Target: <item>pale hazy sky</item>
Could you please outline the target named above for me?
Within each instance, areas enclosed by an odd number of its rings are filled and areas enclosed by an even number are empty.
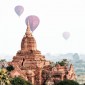
[[[51,53],[71,53],[71,52],[73,53],[77,52],[78,53],[85,53],[85,0],[0,0],[0,55],[3,54],[15,55],[18,50],[20,50],[21,41],[24,35],[26,30],[25,19],[26,17],[30,15],[34,15],[38,16],[40,20],[40,24],[39,25],[33,33],[33,34],[35,38],[37,43],[37,47],[42,53],[43,54],[50,52]],[[24,11],[23,13],[19,18],[18,16],[15,12],[14,9],[16,5],[21,5],[24,7]],[[70,32],[71,35],[69,39],[67,40],[66,40],[62,37],[62,33],[65,32],[65,31]]]

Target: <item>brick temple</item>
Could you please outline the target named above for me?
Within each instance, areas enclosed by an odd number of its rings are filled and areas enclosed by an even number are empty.
[[[58,81],[66,79],[75,80],[76,77],[75,74],[72,64],[71,67],[69,69],[64,66],[63,67],[59,65],[57,66],[52,67],[51,64],[51,62],[46,60],[45,57],[45,55],[44,57],[38,49],[37,51],[37,47],[35,38],[34,38],[30,29],[30,27],[28,24],[26,31],[26,32],[21,42],[21,48],[16,54],[13,58],[12,62],[9,62],[9,65],[13,65],[14,69],[15,68],[10,74],[11,77],[20,76],[24,78],[24,79],[29,81],[32,82],[33,85],[44,85],[43,83],[47,81],[48,83],[51,82],[49,83],[53,83],[58,80],[60,80]],[[51,84],[46,84],[49,85],[53,85]]]
[[[42,81],[41,74],[41,68],[43,68],[43,67],[48,65],[51,63],[45,59],[45,55],[44,57],[38,49],[37,51],[37,47],[35,38],[34,38],[30,29],[30,27],[28,24],[26,31],[26,32],[21,42],[21,50],[20,50],[15,54],[17,55],[13,57],[13,61],[8,64],[12,64],[14,66],[15,70],[11,72],[11,76],[13,77],[16,76],[21,76],[27,80],[29,80],[33,83],[31,84],[37,85],[41,85],[41,79]]]
[[[48,75],[52,76],[48,78],[46,82],[47,82],[47,85],[54,85],[55,82],[56,84],[62,80],[74,80],[75,81],[76,80],[76,76],[73,65],[72,64],[69,66],[61,66],[59,64],[55,65],[54,67],[52,67],[50,72],[46,70],[43,71],[45,71],[49,74]]]

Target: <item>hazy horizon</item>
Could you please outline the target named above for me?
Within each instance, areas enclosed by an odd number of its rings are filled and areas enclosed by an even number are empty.
[[[81,60],[85,61],[85,54],[71,53],[61,54],[63,53],[59,54],[55,53],[55,54],[48,53],[44,54],[40,53],[43,55],[44,55],[46,60],[55,61],[53,62],[58,61],[59,61],[63,59],[73,60],[73,56],[74,54],[78,54],[80,60]],[[7,54],[0,54],[0,61],[2,59],[6,59],[8,61],[12,61],[13,57],[17,54],[13,55]]]

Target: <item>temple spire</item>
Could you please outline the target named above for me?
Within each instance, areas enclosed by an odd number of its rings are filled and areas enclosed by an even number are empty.
[[[30,29],[30,24],[28,23],[25,35],[30,37],[31,35],[32,37],[32,33]]]
[[[26,32],[22,40],[21,45],[21,50],[24,50],[26,52],[32,50],[36,50],[37,49],[36,45],[36,41],[32,34],[31,30],[30,29],[30,24],[28,24],[27,27]]]

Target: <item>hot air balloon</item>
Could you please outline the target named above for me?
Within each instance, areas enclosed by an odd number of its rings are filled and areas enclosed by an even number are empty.
[[[68,32],[63,32],[63,37],[65,40],[69,39],[70,35],[70,33]]]
[[[30,25],[30,28],[32,32],[36,29],[39,24],[40,21],[38,17],[34,15],[32,15],[28,16],[25,20],[26,25],[30,24],[28,25]]]
[[[19,5],[15,7],[15,11],[18,16],[19,16],[23,13],[24,9],[24,7]]]

